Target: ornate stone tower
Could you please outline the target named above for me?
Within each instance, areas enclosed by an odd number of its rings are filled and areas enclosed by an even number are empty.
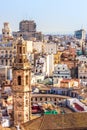
[[[8,22],[5,22],[4,24],[4,28],[2,30],[2,39],[6,41],[7,40],[12,37],[11,30]]]
[[[17,55],[13,65],[13,86],[14,102],[14,125],[18,125],[17,124],[26,122],[30,120],[31,114],[31,82],[30,84],[31,76],[31,70],[30,65],[27,59],[26,54],[26,42],[21,38],[20,38],[17,43]]]

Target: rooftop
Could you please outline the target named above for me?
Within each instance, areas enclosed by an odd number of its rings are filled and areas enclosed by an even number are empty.
[[[70,113],[66,114],[50,115],[45,115],[31,121],[26,123],[22,124],[22,126],[24,129],[25,130],[87,130],[87,113],[81,112],[83,113]]]
[[[21,130],[87,130],[87,113],[85,112],[82,112],[78,113],[69,113],[65,114],[51,115],[44,115],[36,119],[34,119],[21,125]],[[6,128],[2,128],[0,124],[0,130],[16,130],[16,127]]]

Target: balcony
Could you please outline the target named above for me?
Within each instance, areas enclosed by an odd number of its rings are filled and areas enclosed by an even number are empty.
[[[4,57],[4,58],[8,58],[8,54],[7,53]]]
[[[4,55],[1,55],[0,58],[4,58]]]
[[[13,67],[14,65],[14,68],[18,68],[19,69],[24,68],[29,69],[29,65],[26,63],[14,63]]]
[[[10,53],[9,58],[12,58],[12,54],[11,55]]]

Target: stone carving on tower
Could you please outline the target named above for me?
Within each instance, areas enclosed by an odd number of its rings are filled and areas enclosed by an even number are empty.
[[[13,88],[12,86],[13,91],[14,107],[14,125],[20,124],[26,122],[30,120],[31,114],[31,82],[30,84],[31,78],[31,70],[29,62],[27,59],[26,52],[26,42],[21,38],[20,38],[17,43],[17,53],[13,66]]]

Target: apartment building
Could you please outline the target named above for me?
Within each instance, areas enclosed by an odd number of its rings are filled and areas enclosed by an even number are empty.
[[[64,52],[60,51],[57,51],[56,55],[55,53],[54,56],[54,64],[59,64],[61,61],[61,54]]]
[[[87,84],[87,63],[83,64],[85,63],[81,64],[78,66],[78,78],[81,79],[82,82],[86,82]]]
[[[0,65],[8,66],[12,66],[12,62],[14,61],[14,58],[16,54],[16,44],[13,43],[15,42],[4,42],[6,43],[1,42],[0,45]]]
[[[78,39],[85,39],[86,37],[86,31],[84,29],[80,29],[80,30],[75,31],[75,37]]]
[[[71,78],[71,74],[69,69],[67,65],[65,64],[57,64],[56,66],[55,64],[53,75],[55,77],[61,78],[70,79]]]
[[[40,55],[36,60],[35,69],[35,74],[41,75],[40,74],[46,75],[46,60],[45,56],[41,57]]]
[[[46,75],[48,76],[52,76],[53,75],[54,67],[54,55],[52,54],[48,54],[46,57],[46,62],[47,66],[46,64],[47,68]]]
[[[44,44],[44,49],[45,53],[50,54],[56,54],[57,53],[57,49],[58,47],[57,43],[53,42],[48,42],[50,43],[46,42]]]

